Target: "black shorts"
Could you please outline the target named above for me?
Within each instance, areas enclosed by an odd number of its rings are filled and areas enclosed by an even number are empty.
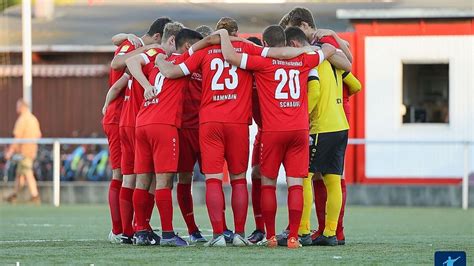
[[[329,174],[343,175],[345,153],[348,141],[348,129],[343,131],[333,132],[314,134],[310,135],[309,148],[310,155],[309,172],[314,173],[320,172],[322,175]]]

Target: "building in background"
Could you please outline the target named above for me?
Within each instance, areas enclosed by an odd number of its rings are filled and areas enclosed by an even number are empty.
[[[382,10],[338,10],[338,18],[351,20],[354,30],[350,39],[355,59],[353,71],[363,84],[363,93],[357,94],[353,102],[354,118],[352,137],[373,140],[416,141],[474,141],[474,40],[474,14],[473,10],[431,9],[386,9]],[[435,184],[460,183],[464,168],[464,146],[460,144],[395,144],[371,144],[352,147],[347,159],[348,163],[347,176],[357,182],[366,183],[388,183],[403,184],[410,183]],[[470,171],[474,171],[474,148],[470,145]]]
[[[110,45],[110,37],[117,32],[132,32],[140,35],[151,21],[166,14],[192,28],[204,24],[211,26],[222,16],[235,17],[240,23],[240,33],[259,33],[267,25],[277,23],[284,13],[297,5],[306,6],[314,12],[318,27],[335,29],[350,43],[354,58],[353,73],[363,82],[363,91],[351,99],[351,138],[404,141],[419,140],[474,141],[473,42],[474,25],[472,3],[468,1],[382,1],[314,3],[236,4],[142,3],[137,5],[92,3],[95,5],[80,4],[57,6],[50,19],[33,19],[33,111],[41,122],[45,137],[86,137],[102,133],[100,111],[108,86],[108,69],[114,47]],[[350,145],[347,151],[345,175],[348,182],[364,183],[401,184],[414,183],[455,184],[460,182],[464,165],[462,145],[433,145],[369,144],[365,145]],[[0,121],[0,137],[9,137],[15,119],[14,104],[21,95],[21,47],[20,8],[11,7],[0,14],[0,35],[9,37],[0,39]],[[470,171],[474,171],[474,147],[471,146]],[[257,131],[253,126],[251,135]]]

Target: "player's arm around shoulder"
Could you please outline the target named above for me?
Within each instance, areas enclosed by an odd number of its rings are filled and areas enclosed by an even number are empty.
[[[166,61],[166,55],[162,54],[160,54],[156,57],[155,64],[159,69],[161,74],[166,78],[174,79],[182,77],[190,74],[191,73],[186,66],[186,61],[178,65],[176,65],[168,61]],[[189,57],[188,60],[194,56],[197,56],[194,54]]]
[[[241,66],[242,58],[242,54],[240,53],[235,52],[235,50],[232,44],[228,34],[227,30],[223,29],[217,31],[218,34],[219,32],[221,43],[221,48],[223,56],[225,60],[226,61],[232,65],[237,66]]]
[[[136,49],[134,49],[134,47],[128,45],[122,46],[121,51],[121,52],[114,57],[111,63],[111,68],[115,70],[120,70],[126,67],[126,60],[130,58],[140,54],[150,49],[157,48],[161,48],[161,45],[157,44],[151,44],[149,45],[143,46]],[[124,47],[128,47],[125,50]]]
[[[321,50],[318,50],[319,57],[319,61],[318,65],[323,62],[325,60],[332,57],[336,52],[336,48],[333,45],[329,44],[324,44],[321,46]],[[317,65],[316,66],[313,67],[316,67]]]
[[[361,91],[362,87],[362,86],[359,80],[350,72],[344,72],[342,78],[343,76],[343,82],[348,86],[349,90],[349,95],[351,96]]]
[[[308,77],[308,113],[311,114],[315,109],[320,96],[320,85],[318,69],[314,68],[310,70]],[[311,121],[311,117],[310,115],[310,119]]]
[[[135,78],[144,89],[144,95],[147,100],[153,97],[154,86],[150,84],[150,83],[144,73],[143,74],[142,66],[151,63],[146,55],[138,54],[126,60],[126,64],[128,69],[129,69],[130,74]]]
[[[263,53],[262,52],[262,56],[272,58],[285,60],[286,59],[291,59],[299,56],[306,53],[310,53],[315,51],[314,47],[308,46],[304,46],[306,47],[279,47],[263,48],[265,49]]]
[[[120,79],[117,80],[108,91],[106,97],[104,105],[102,109],[102,114],[105,115],[106,111],[107,108],[112,101],[117,98],[120,93],[127,85],[130,78],[130,77],[129,73],[125,72]]]
[[[122,45],[123,42],[128,40],[134,47],[138,48],[143,46],[143,42],[139,37],[134,34],[123,33],[119,33],[115,35],[114,35],[111,40],[112,42],[115,46],[119,46]]]
[[[336,50],[335,54],[328,58],[327,59],[331,64],[332,65],[338,69],[339,69],[350,72],[352,68],[352,64],[348,59],[344,53],[340,50]]]

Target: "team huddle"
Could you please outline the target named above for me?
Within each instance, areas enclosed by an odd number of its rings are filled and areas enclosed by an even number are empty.
[[[362,89],[359,81],[350,73],[352,58],[347,42],[330,30],[317,29],[311,11],[298,6],[285,15],[278,25],[270,25],[262,32],[262,41],[255,37],[244,39],[238,37],[238,24],[234,19],[226,17],[220,18],[214,30],[207,26],[201,26],[193,30],[167,17],[158,18],[143,37],[122,33],[111,38],[117,48],[111,64],[110,83],[103,110],[103,127],[108,139],[113,175],[109,190],[109,202],[112,224],[109,240],[113,243],[144,245],[183,246],[200,243],[208,247],[232,245],[236,246],[265,245],[269,247],[284,246],[291,248],[309,245],[341,245],[345,243],[343,224],[345,202],[344,159],[348,138],[348,98]],[[213,233],[211,239],[205,239],[196,224],[193,213],[192,180],[194,166],[197,162],[206,179],[206,204]],[[275,223],[277,207],[276,187],[280,164],[284,166],[288,188],[288,227],[280,234],[276,234]],[[252,234],[245,236],[245,227],[249,202],[246,175],[249,157],[249,126],[254,120],[259,128],[252,151],[251,199],[256,227]],[[190,237],[186,240],[176,234],[173,227],[173,205],[172,200],[173,178],[177,174],[177,200]],[[234,231],[228,229],[225,217],[225,202],[223,188],[224,166],[226,162],[232,189],[231,204],[234,220]],[[151,229],[150,222],[155,203],[159,212],[162,232],[160,237]],[[311,231],[310,218],[314,199],[319,229]]]

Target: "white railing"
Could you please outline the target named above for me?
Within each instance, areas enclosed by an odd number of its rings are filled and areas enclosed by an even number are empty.
[[[53,145],[53,202],[56,207],[60,205],[60,149],[62,144],[83,145],[99,145],[108,144],[107,139],[103,138],[53,138],[31,139],[0,138],[0,145],[5,145],[15,143],[34,143],[48,145]],[[469,194],[469,189],[470,153],[470,147],[474,145],[474,141],[456,140],[448,141],[444,140],[440,141],[436,140],[392,140],[360,139],[349,139],[349,145],[385,144],[408,145],[462,145],[463,149],[463,161],[462,192],[462,207],[464,210],[468,210]]]
[[[59,207],[60,203],[60,178],[61,168],[60,170],[61,162],[60,149],[62,144],[83,145],[83,144],[90,145],[99,145],[108,144],[107,139],[103,138],[53,138],[31,139],[22,139],[4,138],[0,138],[0,145],[3,144],[3,145],[15,143],[33,143],[47,145],[53,145],[53,202],[54,206]]]

